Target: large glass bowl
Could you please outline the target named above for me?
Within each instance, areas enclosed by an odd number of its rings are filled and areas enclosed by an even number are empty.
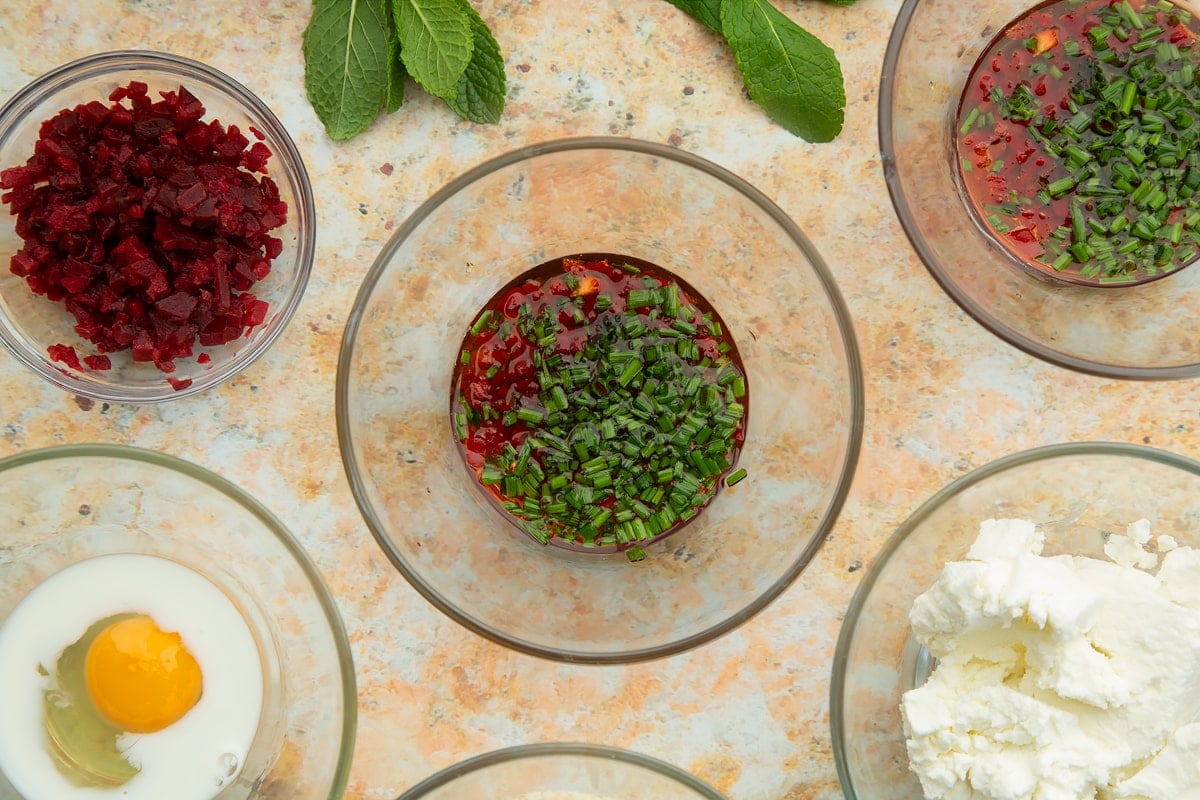
[[[1124,532],[1127,525],[1145,517],[1154,534],[1170,534],[1182,545],[1200,547],[1200,463],[1152,448],[1118,443],[1069,443],[1038,448],[1001,458],[954,481],[919,507],[889,539],[866,572],[846,615],[834,655],[830,701],[833,754],[846,800],[924,800],[920,784],[909,769],[899,707],[901,694],[922,682],[932,663],[927,652],[912,637],[908,616],[914,599],[932,584],[946,562],[962,558],[978,534],[980,522],[989,518],[1031,519],[1046,533],[1045,554],[1071,553],[1107,560],[1103,548],[1107,534]]]
[[[550,743],[515,746],[483,754],[453,765],[426,779],[402,794],[397,800],[458,800],[465,797],[474,800],[724,800],[720,793],[695,777],[666,762],[644,755],[608,746],[588,744]]]
[[[1085,373],[1129,379],[1171,379],[1200,375],[1200,317],[1191,312],[1200,300],[1200,267],[1193,265],[1158,280],[1135,286],[1086,287],[1046,278],[1023,267],[976,222],[958,180],[953,135],[958,102],[968,75],[981,51],[1005,25],[1036,4],[1030,0],[983,0],[966,4],[956,0],[904,0],[885,52],[879,104],[879,134],[884,174],[897,214],[916,252],[939,284],[963,310],[1003,340],[1045,361]],[[1194,2],[1180,3],[1195,10]]]
[[[11,273],[9,260],[22,244],[7,204],[0,206],[0,342],[21,362],[50,383],[76,394],[106,401],[145,403],[179,398],[207,390],[245,369],[277,339],[298,307],[308,281],[315,249],[315,210],[309,178],[297,148],[276,115],[247,88],[215,68],[177,55],[150,51],[114,51],[89,56],[51,70],[16,92],[0,110],[0,169],[23,165],[33,153],[41,123],[64,109],[93,101],[106,102],[111,91],[136,80],[148,84],[150,99],[159,100],[158,92],[186,87],[205,106],[204,120],[236,126],[253,143],[259,134],[272,154],[265,168],[288,207],[287,223],[270,233],[282,241],[282,251],[271,263],[270,274],[253,285],[252,292],[270,305],[265,321],[226,344],[206,347],[196,344],[194,356],[176,358],[174,372],[167,374],[151,363],[133,361],[129,350],[110,353],[111,369],[75,368],[51,358],[46,349],[59,343],[75,347],[79,358],[95,352],[95,346],[74,331],[76,321],[63,304],[34,293],[23,278]]]
[[[167,455],[129,447],[102,445],[72,445],[35,450],[0,460],[0,587],[0,626],[24,596],[47,577],[86,558],[119,553],[147,554],[173,560],[197,571],[225,592],[242,613],[255,638],[264,666],[264,704],[260,725],[240,775],[217,796],[217,800],[336,800],[344,795],[355,737],[356,697],[354,670],[346,634],[334,602],[316,569],[295,539],[269,511],[242,490],[206,470]],[[22,798],[0,772],[0,798]]]
[[[373,535],[404,577],[435,606],[472,630],[518,650],[567,661],[620,663],[666,655],[705,642],[748,619],[791,584],[817,550],[843,504],[860,448],[863,408],[861,367],[851,324],[830,272],[796,225],[760,192],[715,164],[676,149],[621,138],[585,138],[544,143],[506,154],[470,170],[439,191],[402,224],[369,270],[348,320],[338,366],[336,405],[341,452],[355,498]],[[650,546],[643,561],[540,545],[511,525],[485,497],[460,458],[450,416],[450,381],[464,334],[484,303],[511,278],[551,258],[590,251],[634,256],[666,268],[709,299],[730,329],[748,373],[749,425],[739,462],[749,477],[722,492],[691,524]]]

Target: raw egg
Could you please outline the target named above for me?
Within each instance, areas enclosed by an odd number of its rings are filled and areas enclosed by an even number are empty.
[[[130,733],[150,733],[160,731],[183,717],[201,698],[202,674],[196,658],[186,649],[178,632],[164,632],[150,616],[138,615],[111,623],[92,641],[87,651],[84,669],[88,697],[101,715],[117,728]]]
[[[148,555],[122,554],[87,559],[54,574],[23,597],[0,628],[0,705],[5,721],[0,727],[0,771],[26,800],[209,800],[238,777],[257,732],[263,704],[263,670],[257,642],[240,611],[223,591],[196,571],[171,560]]]

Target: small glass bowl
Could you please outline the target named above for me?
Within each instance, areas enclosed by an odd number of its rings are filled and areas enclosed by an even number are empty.
[[[133,361],[128,350],[109,354],[112,364],[109,370],[76,369],[50,358],[46,348],[59,343],[74,346],[80,358],[95,351],[95,346],[74,331],[75,320],[63,304],[33,293],[23,278],[11,273],[8,260],[22,245],[6,203],[0,209],[0,340],[22,363],[53,384],[78,395],[114,402],[147,403],[183,397],[207,390],[245,369],[276,340],[298,307],[309,278],[315,248],[315,209],[308,175],[295,144],[274,114],[243,85],[214,68],[176,55],[148,51],[115,51],[89,56],[53,69],[21,89],[0,110],[0,169],[23,165],[32,153],[42,123],[62,110],[95,100],[106,103],[111,91],[134,80],[147,83],[150,97],[157,101],[160,91],[176,91],[182,84],[205,106],[205,121],[217,120],[225,126],[236,125],[254,143],[251,127],[262,134],[271,154],[266,173],[279,187],[280,197],[288,206],[287,222],[270,233],[282,241],[282,253],[271,262],[271,272],[250,290],[270,306],[265,320],[242,337],[216,347],[195,346],[195,356],[175,359],[176,371],[166,374],[151,363]],[[197,357],[206,354],[207,364]]]
[[[972,66],[998,31],[1037,3],[1030,0],[988,0],[967,4],[950,0],[904,0],[885,53],[879,103],[879,133],[884,176],[902,226],[924,264],[952,300],[987,329],[1019,349],[1048,362],[1085,373],[1124,379],[1173,379],[1200,376],[1200,318],[1191,311],[1200,300],[1200,266],[1190,265],[1162,278],[1134,286],[1080,286],[1034,273],[991,237],[977,221],[958,179],[953,137],[957,107]]]
[[[373,535],[404,577],[434,605],[468,628],[517,650],[566,661],[620,663],[663,656],[706,642],[744,622],[790,585],[816,552],[844,502],[861,444],[863,405],[861,369],[852,327],[830,272],[794,222],[760,192],[716,165],[677,149],[627,139],[602,137],[561,140],[527,147],[481,164],[440,190],[399,227],[368,273],[347,323],[339,361],[336,400],[340,446],[353,493]],[[484,303],[511,278],[553,258],[580,253],[612,253],[644,259],[673,273],[711,301],[730,329],[748,375],[748,429],[738,463],[749,477],[722,491],[688,526],[646,547],[647,558],[632,565],[624,554],[605,555],[536,544],[486,499],[461,459],[450,416],[450,380],[464,334]]]
[[[1151,524],[1151,534],[1170,534],[1182,546],[1200,547],[1200,463],[1149,447],[1119,443],[1085,442],[1045,446],[1004,457],[958,478],[920,506],[888,540],[864,575],[845,616],[832,664],[830,714],[834,759],[846,800],[924,800],[918,778],[910,772],[900,712],[900,695],[923,682],[933,664],[929,654],[912,636],[908,616],[914,600],[932,584],[947,561],[962,559],[978,535],[980,523],[989,518],[1031,519],[1045,534],[1045,555],[1067,553],[1107,560],[1103,544],[1110,533],[1124,533],[1128,525],[1145,517]]]
[[[548,743],[516,746],[480,755],[455,764],[424,780],[401,795],[397,800],[457,800],[461,798],[476,800],[724,800],[723,795],[693,776],[666,762],[644,755],[608,746],[588,744]]]
[[[242,613],[257,642],[264,669],[263,711],[258,730],[239,776],[215,800],[339,800],[346,789],[355,735],[357,706],[354,668],[346,634],[334,601],[307,555],[278,519],[245,492],[212,473],[174,457],[130,447],[103,445],[71,445],[34,450],[0,460],[0,587],[0,626],[27,592],[58,571],[88,558],[119,553],[147,554],[175,561],[201,574],[227,594]],[[0,797],[20,797],[1,772]]]

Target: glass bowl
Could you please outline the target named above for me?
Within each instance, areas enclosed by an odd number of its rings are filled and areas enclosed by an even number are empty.
[[[1043,277],[1023,266],[977,224],[958,179],[953,136],[958,103],[966,80],[981,51],[1005,25],[1036,4],[1030,0],[989,0],[968,4],[947,0],[904,0],[885,52],[880,91],[879,134],[885,180],[902,226],[921,260],[944,290],[970,316],[1005,341],[1044,361],[1085,373],[1127,379],[1170,379],[1200,376],[1200,319],[1189,311],[1200,298],[1200,269],[1192,265],[1157,280],[1134,286],[1089,287]]]
[[[304,551],[276,517],[242,490],[206,470],[167,455],[129,447],[102,445],[71,445],[36,450],[0,459],[0,576],[0,627],[23,597],[46,578],[82,560],[103,555],[128,553],[158,556],[189,566],[223,591],[241,611],[258,645],[264,672],[263,714],[240,775],[217,795],[218,800],[335,800],[344,794],[355,737],[356,703],[355,676],[347,637],[333,599]],[[0,772],[0,798],[22,797]]]
[[[1085,442],[1046,446],[1011,455],[974,470],[945,487],[917,509],[889,539],[863,577],[846,614],[834,655],[830,701],[833,750],[840,782],[847,800],[924,800],[920,784],[909,768],[899,706],[902,693],[922,683],[932,664],[928,653],[912,636],[908,616],[914,599],[931,585],[946,562],[962,558],[979,533],[979,524],[987,518],[1012,518],[1033,520],[1046,534],[1044,554],[1072,553],[1107,560],[1103,546],[1109,533],[1124,533],[1127,525],[1145,517],[1153,534],[1170,534],[1182,545],[1200,547],[1200,463],[1152,448],[1130,444]]]
[[[107,401],[145,403],[177,398],[204,391],[240,372],[262,354],[282,332],[302,298],[312,265],[315,243],[314,202],[307,172],[290,136],[270,109],[240,83],[212,67],[172,54],[144,51],[115,51],[89,56],[53,69],[16,92],[0,110],[0,170],[24,164],[33,153],[41,124],[62,110],[93,101],[105,102],[112,90],[136,80],[148,84],[150,99],[159,100],[159,93],[185,87],[205,106],[204,120],[235,126],[254,144],[257,131],[272,154],[266,164],[266,175],[278,185],[280,199],[287,204],[287,222],[269,233],[282,241],[282,251],[271,263],[270,272],[249,290],[268,304],[265,321],[224,345],[196,346],[194,356],[175,358],[175,371],[167,374],[149,361],[134,362],[129,349],[110,353],[111,369],[93,369],[83,362],[78,369],[50,356],[47,348],[61,344],[74,347],[79,358],[96,353],[96,346],[75,332],[76,320],[63,304],[33,292],[24,278],[10,272],[10,258],[23,246],[7,202],[0,207],[0,342],[37,375],[72,393]]]
[[[850,320],[829,271],[797,226],[760,192],[720,167],[679,150],[622,138],[580,138],[538,144],[499,157],[470,170],[436,193],[400,226],[371,267],[349,316],[339,361],[335,402],[341,452],[354,496],[376,540],[407,580],[434,605],[475,632],[524,652],[569,661],[616,663],[663,656],[708,641],[749,618],[791,584],[823,541],[843,503],[858,455],[862,432],[863,392],[859,358]],[[513,277],[552,258],[578,253],[614,253],[640,258],[671,271],[713,303],[730,329],[748,374],[748,429],[738,464],[749,477],[725,490],[688,526],[645,548],[648,557],[633,565],[623,554],[603,555],[538,544],[515,527],[486,499],[460,457],[450,415],[450,381],[464,334],[487,299]]]
[[[480,755],[451,766],[424,780],[401,795],[397,800],[455,800],[462,798],[487,800],[723,800],[723,795],[693,776],[666,762],[644,755],[608,746],[588,744],[548,743],[516,746]]]

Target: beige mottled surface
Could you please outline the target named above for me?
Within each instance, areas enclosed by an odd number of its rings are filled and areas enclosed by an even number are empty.
[[[313,177],[320,226],[317,261],[306,299],[275,348],[238,378],[205,395],[147,408],[79,401],[30,376],[9,354],[0,354],[0,456],[67,441],[129,443],[182,456],[241,484],[277,514],[303,542],[336,596],[351,636],[360,691],[358,736],[348,798],[389,798],[455,760],[501,746],[562,739],[614,743],[674,762],[739,800],[833,800],[840,796],[828,737],[829,667],[844,608],[881,544],[906,515],[944,483],[996,457],[1035,445],[1074,439],[1137,441],[1200,457],[1195,381],[1137,385],[1074,374],[1033,360],[981,329],[942,293],[913,253],[891,209],[878,158],[876,105],[881,61],[899,0],[861,0],[849,10],[811,1],[778,0],[775,5],[837,49],[847,77],[847,126],[837,142],[811,146],[775,126],[744,96],[729,52],[712,35],[663,0],[474,0],[506,53],[510,103],[501,124],[483,128],[458,121],[444,106],[413,90],[405,108],[350,143],[335,144],[325,136],[304,99],[300,38],[311,6],[294,0],[224,2],[9,0],[0,4],[0,100],[52,65],[100,50],[133,47],[162,48],[205,61],[241,80],[279,114],[292,133]],[[677,146],[712,160],[751,181],[796,219],[832,267],[854,317],[867,382],[864,448],[848,503],[831,537],[796,584],[761,614],[722,639],[677,657],[626,668],[565,666],[511,653],[446,620],[410,588],[384,558],[355,509],[338,456],[334,420],[334,375],[341,332],[361,279],[393,228],[446,180],[489,157],[526,143],[582,133],[630,136]]]

